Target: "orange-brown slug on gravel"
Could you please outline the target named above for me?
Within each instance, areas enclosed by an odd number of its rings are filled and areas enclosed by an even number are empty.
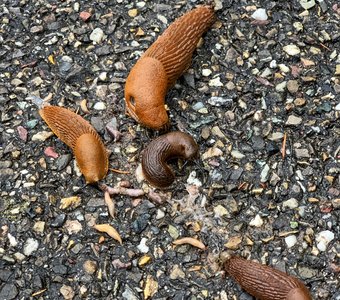
[[[165,188],[171,185],[175,178],[174,174],[167,163],[167,161],[174,158],[193,159],[197,157],[199,148],[194,139],[189,134],[177,131],[175,132],[171,132],[160,136],[150,142],[143,152],[142,157],[142,169],[144,176],[149,183],[154,186],[160,188]]]
[[[147,127],[154,129],[163,129],[169,122],[167,113],[164,106],[165,102],[165,97],[168,89],[173,86],[178,77],[189,67],[192,55],[201,37],[214,22],[215,18],[213,6],[200,6],[186,13],[171,24],[164,32],[147,50],[137,62],[130,72],[125,84],[125,100],[127,113],[138,122]]]
[[[304,284],[296,278],[271,267],[235,256],[232,256],[224,262],[224,267],[225,271],[240,284],[240,286],[250,294],[260,300],[312,300],[310,293]]]
[[[104,178],[108,171],[108,154],[100,137],[90,123],[77,114],[65,108],[54,106],[47,106],[39,110],[39,113],[44,120],[54,133],[66,144],[73,150],[77,163],[81,171],[85,178],[87,183],[92,184]]]

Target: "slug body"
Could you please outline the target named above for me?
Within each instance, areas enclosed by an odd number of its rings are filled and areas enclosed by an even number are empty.
[[[44,120],[54,133],[66,144],[73,150],[77,163],[86,180],[86,182],[90,184],[98,181],[106,176],[108,169],[108,155],[104,145],[97,133],[90,123],[77,114],[65,108],[54,106],[47,106],[39,110],[39,113]]]
[[[310,293],[304,284],[298,279],[271,267],[247,260],[240,257],[233,256],[226,261],[224,265],[226,272],[238,282],[242,288],[250,294],[258,299],[263,300],[312,300]]]
[[[144,176],[149,183],[156,187],[163,188],[170,186],[175,178],[174,174],[167,163],[167,161],[173,158],[194,159],[198,154],[198,145],[191,136],[185,133],[177,131],[178,132],[173,132],[160,136],[152,141],[151,141],[142,154],[142,168]]]
[[[144,126],[154,129],[160,129],[167,125],[169,121],[167,113],[164,106],[166,94],[169,88],[173,86],[178,77],[189,67],[192,55],[201,37],[213,23],[215,19],[213,7],[209,6],[201,6],[188,12],[171,24],[158,39],[154,42],[137,62],[130,72],[125,84],[125,100],[127,113]]]

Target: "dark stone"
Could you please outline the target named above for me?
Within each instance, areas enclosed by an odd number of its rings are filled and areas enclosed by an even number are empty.
[[[103,46],[99,48],[96,49],[95,52],[98,56],[102,56],[107,55],[111,53],[112,53],[112,47],[110,45],[107,45]]]
[[[5,282],[8,281],[8,280],[13,273],[13,271],[5,269],[0,269],[0,280]]]
[[[60,264],[58,265],[57,265],[53,267],[52,266],[52,270],[55,274],[66,275],[68,271],[68,270],[67,266]]]
[[[140,234],[147,226],[151,216],[149,215],[151,214],[142,214],[144,215],[139,215],[136,220],[132,223],[132,229],[135,233]]]
[[[60,214],[54,219],[50,225],[52,227],[57,228],[63,226],[64,222],[65,224],[66,218],[66,214],[62,213],[63,214]]]
[[[274,231],[275,230],[280,230],[284,229],[288,224],[289,226],[289,219],[288,217],[284,215],[281,215],[277,217],[274,221],[272,225]]]
[[[239,179],[241,176],[243,172],[243,168],[240,167],[236,169],[233,169],[230,175],[229,179],[232,180],[239,180]]]
[[[265,145],[263,138],[260,136],[253,136],[252,138],[253,148],[256,150],[260,150],[264,149]]]
[[[280,151],[280,149],[278,145],[274,142],[269,142],[266,147],[266,148],[268,155],[269,156],[270,156],[274,155]]]
[[[56,161],[56,163],[57,171],[61,171],[65,168],[66,168],[70,161],[71,161],[72,157],[72,155],[70,154],[65,154],[60,156],[59,156]]]
[[[15,299],[17,297],[18,293],[17,287],[12,283],[6,283],[2,288],[0,291],[0,299],[7,300]]]

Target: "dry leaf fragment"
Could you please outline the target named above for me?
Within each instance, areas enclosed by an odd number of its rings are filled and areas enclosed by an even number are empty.
[[[104,232],[108,234],[110,236],[116,240],[121,244],[122,244],[122,240],[119,234],[116,229],[111,226],[112,225],[106,224],[97,224],[93,226],[94,228],[95,229],[100,232]]]
[[[71,197],[63,198],[61,199],[59,208],[61,209],[65,209],[70,208],[68,207],[74,208],[78,207],[81,203],[81,198],[78,196],[73,196]]]
[[[56,64],[54,56],[52,54],[48,56],[48,60],[51,64],[55,65]]]
[[[90,113],[87,107],[87,100],[85,99],[83,99],[80,103],[81,110],[85,113],[88,114]]]
[[[104,194],[104,199],[105,203],[108,208],[109,213],[112,218],[116,217],[114,216],[115,212],[115,202],[110,196],[109,192],[107,191],[105,191]]]
[[[189,237],[185,237],[185,238],[178,239],[174,241],[173,242],[174,246],[175,245],[189,244],[193,246],[201,249],[204,250],[206,249],[206,246],[200,241],[194,238]]]
[[[157,292],[158,288],[158,282],[156,280],[155,281],[151,275],[148,275],[146,281],[143,293],[144,293],[144,299],[148,299],[150,298]]]

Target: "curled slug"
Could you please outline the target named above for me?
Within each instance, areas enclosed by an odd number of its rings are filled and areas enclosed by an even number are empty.
[[[224,263],[224,267],[227,273],[237,281],[243,289],[256,298],[262,300],[312,300],[310,293],[304,284],[296,278],[271,267],[255,262],[244,259],[240,257],[232,256]]]
[[[189,67],[192,55],[201,37],[213,23],[215,19],[214,10],[212,6],[201,6],[188,12],[171,24],[158,39],[154,42],[137,62],[130,72],[125,84],[125,100],[127,113],[138,122],[147,127],[154,129],[163,129],[169,122],[167,113],[164,106],[165,102],[165,97],[168,89],[173,86],[178,77]]]
[[[47,106],[39,110],[39,113],[50,128],[58,137],[73,150],[77,163],[81,171],[85,178],[86,182],[90,184],[98,181],[106,176],[108,169],[108,155],[104,145],[96,131],[87,121],[77,114],[65,108],[54,106]]]
[[[167,163],[167,161],[173,158],[193,159],[198,156],[198,146],[194,139],[189,135],[185,133],[177,131],[178,132],[171,132],[160,136],[149,143],[142,155],[142,168],[144,176],[151,185],[161,188],[169,187],[173,182],[175,178],[174,174]]]

